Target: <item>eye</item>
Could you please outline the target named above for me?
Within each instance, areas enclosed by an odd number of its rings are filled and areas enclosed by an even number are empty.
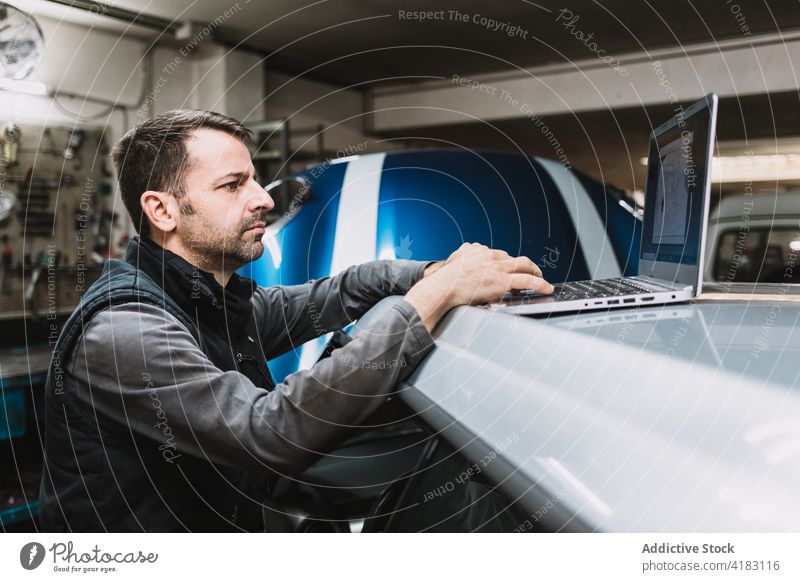
[[[223,185],[222,188],[223,188],[230,192],[235,192],[239,187],[241,182],[235,181],[234,182],[230,182]]]

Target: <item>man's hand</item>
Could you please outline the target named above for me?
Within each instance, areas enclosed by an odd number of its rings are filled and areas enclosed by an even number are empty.
[[[527,289],[534,289],[543,293],[551,293],[554,287],[542,278],[542,273],[538,266],[526,257],[512,257],[502,250],[494,250],[476,243],[465,243],[444,262],[431,265],[426,268],[424,277],[407,292],[405,299],[414,306],[429,331],[448,310],[460,305],[478,305],[498,301],[507,291]]]

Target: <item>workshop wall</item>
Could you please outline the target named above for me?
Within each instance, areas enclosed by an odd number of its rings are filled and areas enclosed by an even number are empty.
[[[45,51],[34,78],[60,94],[54,97],[29,95],[0,91],[0,124],[14,123],[38,126],[40,130],[46,127],[80,128],[88,132],[101,132],[109,147],[133,125],[158,114],[176,108],[211,109],[247,120],[263,119],[263,70],[258,56],[220,46],[200,37],[192,37],[183,42],[163,39],[146,55],[150,40],[124,37],[95,28],[42,17],[37,17],[45,38]],[[119,213],[118,228],[125,234],[132,234],[133,230],[113,181],[113,190],[109,205]]]
[[[2,250],[2,272],[0,276],[0,319],[48,314],[53,316],[69,312],[89,283],[88,276],[96,274],[106,256],[122,256],[128,233],[120,227],[120,209],[113,206],[114,179],[108,154],[109,142],[102,128],[80,128],[61,126],[11,125],[1,130],[3,149],[0,158],[0,246]]]
[[[364,97],[360,91],[332,85],[274,71],[268,70],[265,77],[265,107],[268,118],[287,117],[293,128],[308,129],[321,126],[326,150],[329,154],[350,151],[355,147],[359,151],[381,151],[395,147],[391,142],[382,142],[377,150],[374,138],[365,135]],[[303,132],[294,136],[291,143],[293,150],[298,148],[309,150],[315,147],[314,135]]]

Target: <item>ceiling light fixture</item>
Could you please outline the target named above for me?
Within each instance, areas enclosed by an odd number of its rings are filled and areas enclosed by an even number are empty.
[[[39,96],[47,96],[50,92],[47,86],[43,83],[39,81],[23,80],[17,80],[0,77],[0,90],[8,91],[30,95]]]

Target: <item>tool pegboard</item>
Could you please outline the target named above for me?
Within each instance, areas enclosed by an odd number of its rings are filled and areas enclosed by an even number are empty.
[[[44,253],[58,253],[59,264],[67,266],[98,263],[108,256],[118,256],[120,249],[120,229],[115,227],[117,217],[112,213],[114,181],[109,151],[110,145],[101,128],[47,127],[15,124],[1,121],[0,142],[3,148],[0,157],[0,230],[5,254],[11,254],[11,260],[4,259],[15,266],[39,264]]]
[[[56,316],[70,311],[99,271],[106,257],[120,257],[127,242],[127,230],[119,225],[118,216],[113,212],[114,196],[114,178],[109,153],[110,143],[101,127],[49,127],[17,124],[0,120],[0,276],[0,318]]]

